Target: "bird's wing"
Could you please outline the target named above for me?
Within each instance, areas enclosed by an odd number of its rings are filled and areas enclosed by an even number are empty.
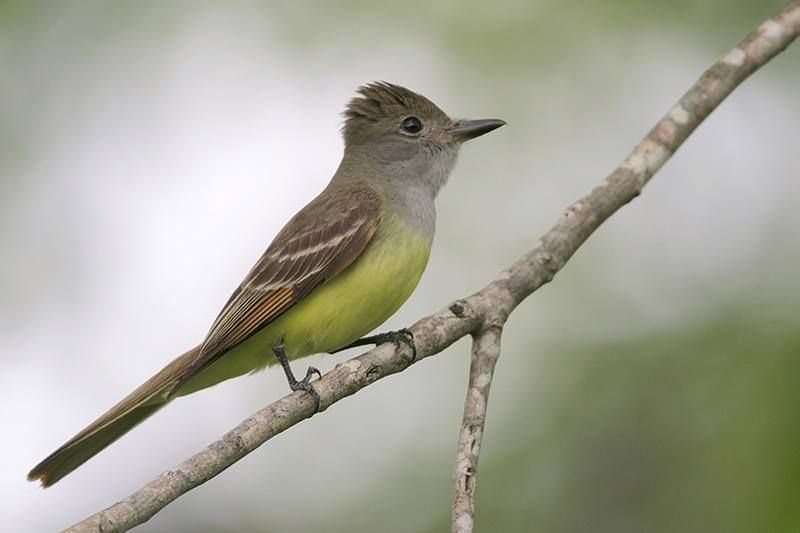
[[[196,356],[174,388],[173,393],[232,348],[275,319],[311,292],[314,288],[331,279],[352,263],[363,251],[375,233],[380,219],[380,198],[372,189],[357,188],[348,191],[346,195],[320,195],[288,222],[230,298],[218,316]]]

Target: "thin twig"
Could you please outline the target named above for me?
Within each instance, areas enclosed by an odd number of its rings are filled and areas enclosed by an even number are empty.
[[[780,13],[763,24],[703,75],[700,79],[653,129],[616,170],[588,195],[570,206],[559,220],[542,238],[538,246],[526,254],[479,292],[456,302],[440,312],[422,319],[410,328],[417,347],[417,360],[439,353],[461,337],[479,331],[487,316],[506,318],[519,303],[540,286],[550,281],[580,246],[603,221],[637,195],[652,176],[707,116],[748,76],[788,46],[800,34],[800,0],[795,0]],[[271,438],[312,415],[313,401],[307,394],[297,392],[288,395],[259,411],[216,442],[171,470],[164,473],[127,498],[69,528],[70,532],[112,532],[125,531],[146,521],[179,496],[209,480]],[[338,366],[315,383],[321,399],[321,410],[384,377],[401,371],[410,365],[411,353],[407,347],[386,344]]]
[[[455,491],[453,507],[452,528],[453,533],[464,533],[473,531],[474,515],[474,499],[478,462],[486,416],[489,393],[495,366],[500,354],[502,326],[492,325],[484,328],[474,335],[472,348],[468,387],[466,395],[455,465],[454,482]]]

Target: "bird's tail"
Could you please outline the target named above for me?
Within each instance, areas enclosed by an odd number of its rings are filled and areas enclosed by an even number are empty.
[[[30,481],[40,480],[43,487],[50,486],[94,456],[173,399],[173,389],[179,381],[188,362],[195,357],[199,347],[195,347],[177,358],[126,397],[34,467],[27,476]]]

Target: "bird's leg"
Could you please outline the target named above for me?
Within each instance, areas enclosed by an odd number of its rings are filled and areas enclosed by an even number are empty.
[[[413,335],[409,329],[405,328],[395,331],[391,331],[361,338],[348,345],[333,351],[329,353],[337,353],[344,350],[355,347],[369,345],[373,345],[377,346],[386,343],[390,342],[399,348],[400,343],[406,344],[411,349],[412,353],[411,363],[415,361],[417,353]]]
[[[314,413],[318,412],[320,404],[320,396],[311,383],[311,380],[314,374],[321,378],[321,373],[317,368],[310,366],[307,370],[305,378],[300,381],[296,379],[291,369],[285,353],[283,344],[278,344],[271,349],[282,367],[286,376],[289,386],[292,391],[302,390],[311,395],[315,403]]]

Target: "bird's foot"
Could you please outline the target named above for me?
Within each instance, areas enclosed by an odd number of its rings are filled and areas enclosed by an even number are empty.
[[[320,398],[319,394],[313,386],[312,379],[315,374],[321,378],[321,373],[317,368],[310,366],[307,370],[306,376],[299,381],[295,378],[285,354],[284,347],[281,343],[273,347],[273,352],[284,370],[289,386],[292,391],[296,391],[301,390],[306,392],[313,398],[315,406],[312,415],[319,411],[320,403]]]
[[[411,363],[415,362],[417,353],[413,335],[409,329],[404,328],[396,331],[391,331],[361,338],[344,347],[338,349],[329,353],[336,353],[350,348],[368,345],[373,345],[377,346],[385,343],[392,342],[398,349],[401,343],[407,345],[410,349],[412,353]]]

